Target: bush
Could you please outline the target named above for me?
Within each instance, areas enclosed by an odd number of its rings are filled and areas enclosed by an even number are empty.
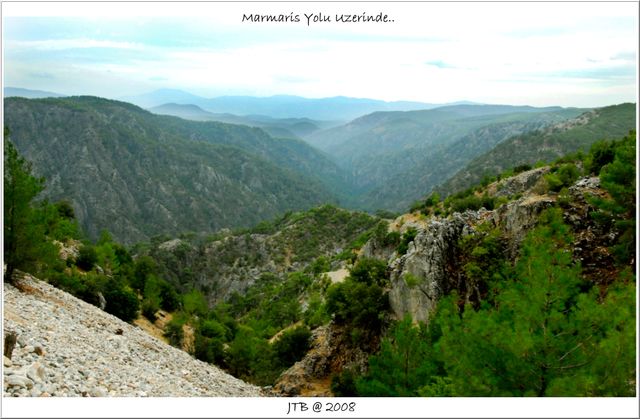
[[[208,304],[203,294],[198,290],[194,289],[183,296],[183,300],[184,310],[186,314],[192,315],[205,316],[208,310]]]
[[[273,345],[274,351],[280,363],[285,367],[290,366],[304,357],[310,347],[311,339],[311,331],[306,327],[297,327],[295,328],[284,332],[281,336]]]
[[[592,144],[589,154],[586,159],[585,166],[587,172],[598,176],[602,168],[613,161],[615,156],[615,143],[603,140]]]
[[[402,236],[399,244],[397,250],[398,255],[404,255],[408,251],[408,247],[409,243],[413,241],[417,235],[417,231],[413,228],[408,228]]]
[[[198,359],[210,363],[214,363],[218,365],[224,364],[224,342],[219,338],[209,338],[197,333],[195,336],[194,345],[194,356]]]
[[[407,272],[402,277],[405,283],[409,288],[413,288],[420,284],[421,280],[416,276],[409,272]]]
[[[205,337],[212,338],[224,338],[227,334],[227,329],[221,323],[216,320],[212,319],[208,319],[201,322],[200,326],[198,329],[199,334]]]
[[[513,168],[513,170],[514,174],[518,174],[532,169],[532,166],[529,164],[522,164]]]
[[[580,174],[579,169],[572,163],[567,163],[562,165],[554,172],[549,173],[544,176],[546,181],[548,190],[554,192],[559,192],[562,188],[571,186],[578,178]]]
[[[335,397],[353,397],[358,396],[356,388],[356,382],[357,376],[352,370],[347,368],[340,373],[333,376],[331,382],[331,390]]]
[[[126,322],[130,322],[137,317],[140,304],[137,295],[130,289],[116,283],[116,281],[111,281],[104,293],[104,297],[106,301],[105,311],[118,317]]]
[[[167,282],[161,280],[159,284],[160,288],[160,297],[161,301],[160,306],[163,310],[169,311],[173,311],[177,310],[180,306],[180,299],[179,295],[173,286]]]
[[[313,294],[309,299],[308,305],[306,310],[303,314],[303,319],[306,324],[311,328],[315,328],[329,322],[330,319],[321,298],[318,294]]]
[[[580,175],[580,172],[576,165],[572,163],[568,163],[560,166],[557,173],[564,186],[570,186],[577,180]]]
[[[354,281],[369,285],[372,284],[376,284],[380,286],[386,286],[388,283],[388,275],[386,263],[377,259],[369,258],[363,258],[351,269],[350,276]]]
[[[170,345],[178,348],[182,347],[184,336],[183,326],[186,321],[180,316],[176,316],[169,322],[167,324],[163,335],[169,340]]]
[[[82,294],[86,291],[86,285],[80,275],[74,272],[70,274],[68,274],[61,272],[52,272],[48,274],[48,282],[52,285],[65,291],[77,297]]]
[[[156,263],[151,257],[147,256],[142,256],[136,260],[134,270],[133,277],[130,281],[133,288],[141,292],[143,291],[145,286],[146,282],[148,276],[155,273],[156,269]]]
[[[327,298],[326,307],[328,312],[332,314],[336,323],[347,324],[351,326],[375,331],[380,329],[384,314],[388,309],[388,296],[380,286],[376,284],[367,285],[366,283],[357,282],[352,279],[348,279],[343,282],[331,285],[327,291]]]
[[[141,308],[141,311],[142,315],[150,321],[153,322],[156,320],[156,315],[155,315],[159,308],[157,304],[153,301],[149,300],[143,300]]]
[[[76,266],[77,266],[85,271],[90,271],[94,266],[98,260],[98,256],[95,247],[87,244],[82,246],[79,250],[78,256],[76,260]]]

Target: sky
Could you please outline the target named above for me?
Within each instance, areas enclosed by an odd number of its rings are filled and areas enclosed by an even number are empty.
[[[3,3],[3,85],[71,94],[86,94],[114,98],[136,95],[163,88],[181,89],[205,97],[228,95],[266,96],[284,94],[316,98],[338,96],[444,103],[463,100],[485,103],[544,106],[554,105],[588,107],[636,101],[637,77],[638,3],[544,3],[167,3],[60,3]],[[388,14],[388,23],[338,23],[336,14]],[[299,16],[301,22],[242,22],[244,14]],[[321,14],[331,22],[307,22],[306,14]]]

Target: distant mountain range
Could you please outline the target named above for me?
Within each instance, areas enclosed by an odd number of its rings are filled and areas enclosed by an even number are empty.
[[[278,95],[267,97],[241,96],[225,96],[210,98],[200,96],[178,89],[160,89],[145,94],[112,98],[131,103],[146,109],[155,108],[154,113],[168,114],[194,120],[211,120],[222,121],[223,115],[216,115],[211,119],[211,114],[230,114],[242,117],[248,117],[253,124],[261,118],[284,119],[309,119],[326,122],[330,125],[338,125],[367,114],[382,111],[405,111],[431,109],[449,105],[474,104],[474,102],[462,101],[444,104],[438,104],[407,101],[386,101],[371,99],[346,97],[342,96],[316,99],[290,95]],[[69,96],[56,93],[12,87],[4,87],[4,97],[47,98],[45,97],[64,97]],[[178,109],[175,105],[189,105],[192,109]],[[238,121],[225,121],[225,122],[245,124],[246,120]]]
[[[262,115],[274,118],[308,118],[316,120],[339,121],[346,122],[358,117],[377,111],[404,111],[424,109],[431,109],[442,105],[426,103],[405,101],[387,102],[379,100],[344,97],[338,97],[314,99],[287,95],[279,95],[267,97],[237,96],[225,96],[213,98],[206,98],[175,89],[162,89],[142,95],[124,97],[120,99],[145,108],[151,108],[170,103],[188,105],[196,105],[206,111],[216,113],[229,113],[242,116],[253,115]]]
[[[336,126],[342,123],[338,121],[319,121],[306,118],[292,118],[278,119],[260,115],[256,115],[240,116],[227,113],[214,113],[206,111],[196,105],[190,104],[183,104],[169,103],[148,109],[153,113],[163,115],[171,115],[186,119],[198,121],[214,121],[258,127],[263,129],[273,137],[284,138],[302,138],[316,131]]]
[[[38,98],[59,97],[64,97],[65,95],[57,93],[45,91],[20,88],[12,87],[4,87],[4,98],[11,97]]]

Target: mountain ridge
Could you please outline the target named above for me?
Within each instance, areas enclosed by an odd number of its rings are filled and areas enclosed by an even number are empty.
[[[337,200],[324,184],[328,182],[343,182],[339,169],[320,153],[299,140],[272,138],[260,129],[214,122],[194,122],[168,116],[158,116],[129,103],[90,97],[74,97],[61,99],[32,99],[10,98],[5,100],[5,125],[11,129],[11,139],[25,156],[33,162],[35,171],[50,180],[46,196],[52,199],[70,199],[83,226],[91,238],[96,238],[102,228],[109,229],[116,237],[128,243],[142,240],[159,233],[178,233],[191,230],[215,231],[220,228],[248,226],[290,209],[301,209]],[[183,217],[187,208],[191,217]],[[108,209],[100,208],[107,202]]]
[[[622,137],[635,128],[636,104],[632,103],[624,103],[595,109],[565,122],[560,122],[549,127],[512,137],[483,154],[478,156],[441,185],[437,186],[435,190],[445,196],[459,191],[481,181],[484,176],[494,176],[505,170],[521,165],[532,165],[540,161],[549,161],[567,154],[576,152],[580,150],[586,152],[591,144],[598,140]]]
[[[176,89],[162,89],[136,96],[128,96],[120,98],[145,108],[155,107],[165,103],[190,104],[198,105],[205,110],[215,113],[229,113],[241,116],[256,114],[279,118],[309,118],[317,120],[335,120],[346,121],[372,112],[379,111],[427,109],[442,106],[442,104],[435,104],[406,101],[392,101],[388,102],[382,100],[341,96],[322,98],[309,98],[291,95],[276,95],[263,97],[249,96],[222,96],[207,98]]]

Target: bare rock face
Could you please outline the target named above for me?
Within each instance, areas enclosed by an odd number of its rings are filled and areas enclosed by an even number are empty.
[[[509,196],[525,192],[533,188],[542,177],[542,176],[550,171],[549,166],[526,171],[514,176],[501,180],[495,184],[495,193],[488,192],[494,196]]]
[[[396,318],[401,319],[407,312],[416,321],[426,322],[441,296],[449,289],[454,265],[456,260],[456,244],[463,235],[472,233],[471,227],[461,215],[456,214],[450,219],[440,219],[432,220],[426,227],[419,230],[413,242],[409,244],[408,253],[391,262],[391,289],[389,293],[390,305]]]
[[[462,268],[457,243],[466,235],[476,234],[476,226],[485,223],[502,230],[508,259],[513,260],[517,258],[520,246],[529,231],[535,227],[542,212],[556,203],[558,196],[532,193],[540,179],[549,169],[541,168],[525,172],[508,180],[504,190],[510,190],[509,195],[524,192],[524,196],[514,201],[509,202],[492,211],[482,209],[478,211],[468,211],[462,214],[457,213],[446,219],[435,218],[426,224],[415,226],[418,231],[415,239],[409,246],[407,254],[392,260],[389,265],[391,270],[391,286],[389,298],[393,314],[398,319],[409,313],[415,321],[427,322],[441,297],[459,286],[465,279],[461,276]],[[600,188],[599,178],[581,178],[569,190],[569,195],[562,204],[565,222],[572,227],[574,236],[574,256],[583,266],[587,275],[592,275],[596,281],[605,281],[610,272],[597,271],[596,266],[603,266],[603,259],[611,257],[606,249],[615,242],[615,237],[610,237],[588,216],[594,209],[589,202],[588,195],[601,197],[607,194]]]
[[[507,246],[508,258],[512,259],[516,257],[520,244],[527,234],[536,224],[539,216],[542,211],[552,206],[555,202],[557,198],[547,195],[534,195],[521,198],[516,201],[511,202],[500,207],[490,213],[490,218],[494,225],[501,228],[507,240]]]

